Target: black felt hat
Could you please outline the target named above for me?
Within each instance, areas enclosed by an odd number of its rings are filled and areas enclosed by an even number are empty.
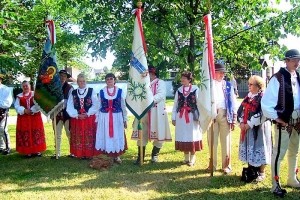
[[[300,54],[298,50],[296,49],[290,49],[292,50],[288,50],[285,54],[285,56],[284,60],[289,59],[300,59]]]
[[[66,74],[68,79],[69,78],[72,76],[65,70],[61,70],[60,69],[59,74]]]
[[[216,63],[215,66],[215,72],[227,72],[226,69],[224,65],[219,63]]]

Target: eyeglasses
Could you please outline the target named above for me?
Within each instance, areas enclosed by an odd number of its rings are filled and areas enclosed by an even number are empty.
[[[256,84],[248,83],[248,86],[254,86],[258,84]]]
[[[106,78],[106,81],[110,80],[114,80],[114,78],[112,77],[108,77],[110,78]]]

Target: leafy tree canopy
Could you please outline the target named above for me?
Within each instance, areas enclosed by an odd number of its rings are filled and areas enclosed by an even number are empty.
[[[87,72],[90,67],[82,63],[81,58],[86,55],[87,51],[85,44],[85,40],[79,37],[80,36],[72,31],[72,24],[76,24],[80,15],[75,8],[70,7],[65,0],[21,0],[17,1],[11,0],[3,0],[0,4],[0,66],[2,71],[10,72],[10,75],[14,77],[21,73],[29,77],[34,80],[37,74],[41,60],[41,57],[47,35],[45,27],[45,21],[48,16],[52,16],[56,26],[56,36],[57,42],[55,47],[58,59],[58,68],[65,68],[68,64],[72,64],[72,67],[79,68]]]
[[[227,64],[231,71],[247,71],[248,68],[257,69],[262,68],[257,59],[264,54],[271,54],[272,57],[282,55],[286,48],[280,48],[277,42],[280,38],[286,38],[288,33],[296,36],[300,36],[299,17],[300,15],[299,0],[291,0],[290,3],[294,7],[287,13],[272,7],[269,0],[204,0],[148,0],[143,2],[145,6],[145,11],[142,16],[143,25],[148,51],[148,63],[159,67],[161,71],[166,72],[166,69],[190,70],[199,75],[199,63],[202,58],[204,35],[204,24],[202,20],[203,16],[208,13],[212,13],[212,21],[214,41],[214,50],[216,60],[221,59]],[[134,17],[131,13],[136,6],[137,1],[121,0],[108,1],[104,0],[73,0],[71,4],[78,9],[82,16],[78,21],[81,29],[81,37],[89,41],[87,46],[93,51],[92,55],[96,58],[105,58],[107,51],[113,51],[116,58],[113,67],[125,73],[124,78],[128,71],[132,40],[132,36]],[[240,70],[241,67],[247,70]],[[278,0],[274,4],[281,2]]]

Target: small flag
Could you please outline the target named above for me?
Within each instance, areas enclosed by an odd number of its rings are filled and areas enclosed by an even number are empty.
[[[153,95],[151,90],[149,73],[148,72],[148,66],[145,53],[146,53],[146,46],[142,26],[141,15],[142,9],[138,8],[135,12],[136,18],[135,18],[133,35],[134,35],[132,47],[131,59],[130,63],[129,76],[127,87],[126,105],[133,115],[139,120],[150,110],[153,105]]]
[[[56,56],[55,47],[56,39],[55,26],[53,20],[46,20],[46,29],[48,34],[42,55],[42,59],[39,70],[38,74],[34,96],[34,100],[36,104],[40,107],[42,112],[47,116],[51,114],[54,110],[62,108],[63,104],[63,93],[56,62]]]

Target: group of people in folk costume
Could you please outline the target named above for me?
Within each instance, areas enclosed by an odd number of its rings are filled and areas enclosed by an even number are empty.
[[[272,191],[276,196],[283,197],[287,194],[286,190],[281,188],[280,179],[280,163],[288,151],[288,174],[287,185],[293,187],[300,188],[300,184],[297,178],[297,171],[300,125],[300,82],[299,73],[296,71],[299,65],[300,55],[299,51],[293,49],[286,52],[284,59],[286,66],[273,75],[265,92],[265,81],[260,77],[255,75],[250,77],[248,81],[249,92],[238,108],[234,89],[230,83],[224,80],[226,69],[223,64],[215,63],[215,91],[218,95],[215,101],[217,110],[217,115],[212,124],[213,131],[209,130],[207,135],[209,150],[213,146],[213,156],[212,165],[205,170],[217,170],[217,156],[218,138],[220,138],[221,150],[222,171],[227,175],[232,171],[231,160],[231,133],[235,128],[238,119],[240,129],[239,160],[248,163],[248,167],[257,170],[257,176],[255,180],[259,182],[266,179],[265,166],[271,164],[272,180]],[[56,133],[58,154],[51,157],[61,156],[60,152],[62,128],[64,127],[70,143],[70,157],[77,157],[83,159],[89,159],[94,155],[105,154],[120,164],[122,161],[120,157],[127,149],[125,130],[127,126],[127,114],[124,91],[116,86],[116,77],[110,73],[105,76],[106,86],[100,90],[98,98],[96,91],[86,86],[86,77],[81,73],[77,78],[78,88],[76,89],[66,82],[70,75],[64,70],[59,71],[64,97],[65,107],[56,117]],[[196,151],[203,150],[199,105],[199,89],[196,85],[192,85],[193,77],[191,72],[186,71],[181,73],[181,85],[176,92],[172,112],[172,123],[175,127],[175,150],[183,151],[183,163],[192,166],[196,164]],[[141,137],[138,131],[138,120],[134,120],[131,139],[136,139],[138,148],[135,165],[140,164],[141,157],[139,149],[142,144],[144,160],[146,146],[148,142],[153,140],[151,159],[152,164],[158,162],[158,156],[164,142],[172,141],[165,102],[166,96],[166,89],[164,81],[158,78],[158,72],[153,66],[149,66],[149,74],[154,101],[154,105],[142,119],[143,128]],[[33,99],[34,94],[27,81],[22,81],[23,92],[17,95],[14,106],[18,114],[16,133],[16,149],[20,154],[24,154],[30,157],[34,155],[41,156],[41,152],[46,150],[45,134],[40,112],[34,104]],[[0,74],[0,150],[4,156],[9,154],[11,150],[7,124],[8,110],[12,102],[12,96],[9,88],[2,84],[5,75]],[[275,126],[274,147],[272,143],[272,121]],[[214,144],[210,142],[211,134],[214,134]],[[141,145],[139,138],[143,138]]]

